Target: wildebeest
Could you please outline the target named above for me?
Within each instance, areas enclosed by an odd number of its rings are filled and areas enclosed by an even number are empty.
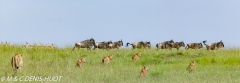
[[[106,41],[102,42],[96,42],[94,46],[94,49],[98,48],[99,49],[107,49],[112,47],[113,45],[112,41],[104,42]]]
[[[126,45],[128,48],[128,44],[132,45],[133,49],[139,48],[143,48],[142,47],[147,49],[150,48],[151,48],[150,40],[149,42],[145,41],[147,42],[139,41],[141,42],[133,42],[132,44],[128,43]]]
[[[122,39],[118,41],[113,43],[111,48],[115,49],[114,48],[120,49],[118,48],[124,45],[123,44]]]
[[[150,49],[151,48],[151,44],[149,40],[149,42],[147,41],[145,42],[144,43],[144,48],[146,49]]]
[[[167,49],[165,48],[171,49],[172,46],[173,48],[174,41],[172,40],[168,41],[165,41],[161,43],[156,44],[157,49]]]
[[[177,42],[173,43],[172,48],[176,48],[178,51],[180,47],[185,47],[185,45],[183,41],[179,42]]]
[[[188,43],[186,47],[184,48],[186,49],[190,49],[188,48],[194,49],[198,49],[203,48],[203,46],[201,42],[199,43]]]
[[[92,49],[90,48],[95,45],[95,41],[92,37],[91,39],[89,39],[79,42],[75,43],[75,46],[74,46],[72,51],[74,51],[75,47],[78,47],[78,49],[81,48],[87,48],[88,50]]]
[[[204,40],[206,41],[203,41],[204,45],[206,46],[207,50],[218,50],[219,48],[223,48],[224,46],[224,42],[223,44],[222,40],[219,42],[208,44],[205,43],[208,41]]]

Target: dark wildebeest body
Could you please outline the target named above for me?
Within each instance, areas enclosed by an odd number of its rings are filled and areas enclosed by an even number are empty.
[[[168,49],[166,48],[171,49],[172,46],[173,48],[174,41],[172,40],[168,41],[167,41],[160,43],[156,44],[157,49]]]
[[[224,42],[223,44],[222,40],[219,42],[208,44],[205,43],[208,41],[204,40],[206,41],[203,41],[204,45],[206,46],[207,50],[218,50],[219,48],[223,48],[224,46]]]
[[[194,49],[198,49],[203,48],[202,43],[191,43],[187,44],[188,45],[184,48],[186,49],[190,49],[188,48]]]
[[[123,46],[123,44],[122,40],[118,41],[113,43],[111,48],[114,49],[115,48],[119,49],[119,47]]]
[[[150,40],[149,42],[145,41],[147,42],[144,42],[144,48],[146,49],[150,49],[151,47]]]
[[[128,42],[126,46],[128,47],[128,44],[132,45],[133,49],[139,48],[143,48],[147,49],[151,47],[150,40],[149,42],[145,42],[141,41],[139,42],[134,42],[131,44],[129,43]]]
[[[111,48],[113,43],[111,42],[113,41],[104,42],[106,41],[102,42],[96,42],[94,46],[94,49],[98,48],[99,49],[106,49]]]
[[[75,47],[78,47],[78,49],[81,48],[87,48],[88,50],[92,49],[90,48],[95,45],[95,40],[92,38],[90,39],[79,42],[75,43],[75,46],[74,46],[72,51],[74,51]]]
[[[177,42],[173,43],[173,48],[176,48],[178,51],[180,47],[185,47],[185,45],[183,41],[181,42]]]

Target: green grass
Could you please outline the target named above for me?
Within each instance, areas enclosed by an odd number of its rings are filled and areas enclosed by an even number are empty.
[[[186,50],[182,48],[180,51],[175,50],[157,50],[153,48],[148,50],[142,49],[134,49],[136,50],[127,49],[102,50],[99,49],[95,50],[89,50],[83,49],[72,51],[71,47],[52,49],[47,49],[39,48],[29,49],[18,47],[6,47],[0,46],[0,59],[1,63],[0,72],[0,77],[6,76],[15,76],[19,77],[24,76],[62,76],[61,80],[56,82],[67,83],[239,83],[240,81],[240,49],[223,49],[212,51],[207,51],[206,49],[194,50]],[[23,54],[24,64],[21,72],[14,73],[10,64],[11,58],[15,53]],[[114,58],[108,65],[104,65],[100,62],[104,56],[111,55],[109,54],[113,54]],[[140,72],[143,66],[148,66],[149,70],[146,78],[139,78]],[[86,61],[81,69],[75,66],[77,60],[81,57],[86,57]],[[191,61],[196,61],[195,70],[190,74],[186,69]],[[137,62],[132,62],[131,57],[138,52],[141,52],[141,56]],[[16,81],[21,83],[25,83],[27,81]],[[15,82],[13,81],[0,81],[3,82]],[[41,81],[44,82],[55,82],[53,81]],[[32,83],[37,81],[31,81]]]

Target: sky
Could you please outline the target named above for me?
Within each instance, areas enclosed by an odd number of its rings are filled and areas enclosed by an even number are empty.
[[[213,43],[222,40],[226,47],[240,47],[240,37],[239,39],[240,31],[240,0],[0,0],[0,42],[7,42],[19,44],[25,44],[25,42],[32,44],[36,43],[39,44],[55,44],[60,47],[68,45],[72,46],[76,43],[87,39],[94,38],[96,42],[109,41],[117,41],[122,39],[124,44],[141,41],[150,41],[153,46],[161,42],[173,39],[175,42],[180,41],[184,41],[186,45],[188,43],[202,42],[203,40],[207,40],[207,43]]]

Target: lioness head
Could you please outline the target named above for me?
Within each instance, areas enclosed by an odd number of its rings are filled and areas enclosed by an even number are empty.
[[[149,69],[149,67],[148,66],[144,66],[143,70],[144,69],[146,71],[150,70]]]
[[[141,52],[138,52],[136,55],[140,57],[141,56]]]
[[[113,55],[109,55],[108,57],[111,61],[113,59]]]

